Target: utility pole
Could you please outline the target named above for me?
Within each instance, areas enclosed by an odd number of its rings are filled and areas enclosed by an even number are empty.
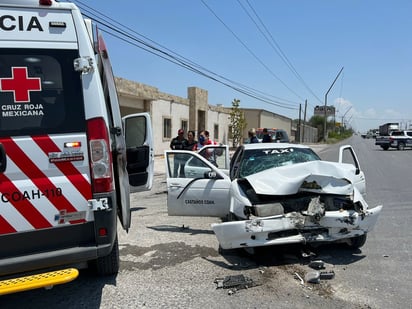
[[[344,119],[346,115],[352,108],[352,106],[350,106],[347,110],[342,117],[342,121],[343,129],[345,129],[344,120]]]
[[[326,141],[326,137],[327,131],[326,132],[327,114],[327,96],[329,92],[332,88],[342,71],[343,71],[344,67],[343,66],[337,75],[335,79],[329,88],[325,95],[324,115],[324,141]]]
[[[307,100],[305,100],[304,118],[303,123],[302,137],[302,141],[304,144],[305,140],[304,137],[305,133],[306,119],[307,104]]]
[[[302,108],[300,103],[299,105],[299,117],[298,126],[299,128],[298,133],[299,131],[298,140],[300,144],[302,142],[301,135],[301,112]]]

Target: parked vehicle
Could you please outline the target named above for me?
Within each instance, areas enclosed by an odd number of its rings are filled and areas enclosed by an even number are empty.
[[[285,130],[281,129],[272,128],[268,128],[268,133],[271,137],[273,142],[282,142],[287,143],[289,142],[289,138],[287,133]],[[256,131],[256,135],[259,141],[261,142],[263,138],[263,128],[257,128]]]
[[[364,198],[366,191],[365,177],[353,148],[348,145],[340,147],[338,162],[321,161],[317,154],[308,146],[285,143],[258,143],[239,146],[230,161],[229,175],[212,165],[199,154],[187,152],[188,157],[187,165],[196,160],[196,172],[192,178],[189,173],[183,178],[174,178],[169,167],[177,151],[165,151],[165,158],[167,173],[167,182],[168,196],[167,200],[168,214],[176,216],[213,216],[223,218],[229,222],[212,224],[212,228],[216,235],[222,249],[241,248],[251,249],[255,247],[295,243],[345,242],[354,248],[359,248],[365,243],[367,234],[374,226],[383,206],[370,209]]]
[[[131,223],[130,200],[130,191],[149,190],[152,185],[154,159],[153,155],[151,122],[148,114],[136,114],[121,118],[116,89],[107,50],[102,37],[90,20],[84,20],[78,8],[72,3],[41,0],[12,0],[0,2],[0,103],[1,107],[0,126],[0,276],[17,277],[27,272],[45,275],[4,282],[0,282],[0,294],[10,293],[35,287],[48,286],[69,281],[76,277],[79,269],[90,266],[100,275],[117,274],[119,267],[119,256],[117,234],[117,219],[127,231]]]
[[[407,147],[412,147],[412,130],[401,130],[397,131],[392,131],[389,136],[384,136],[377,138],[375,144],[380,146],[382,149],[387,150],[390,148],[394,148],[399,150],[403,150]]]
[[[399,129],[399,123],[385,123],[379,127],[379,135],[377,135],[375,141],[375,145],[379,145],[382,149],[387,150],[390,148],[390,142],[389,137],[391,136],[392,132],[400,130]]]
[[[400,131],[395,131],[391,132],[389,139],[390,146],[391,148],[395,148],[399,150],[404,150],[405,147],[412,147],[412,130],[404,130]]]

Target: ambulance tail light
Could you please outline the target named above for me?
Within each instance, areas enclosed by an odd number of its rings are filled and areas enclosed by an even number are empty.
[[[103,118],[94,118],[87,121],[87,132],[89,149],[90,167],[93,193],[98,193],[111,192],[113,188],[112,161],[112,157],[110,151],[108,130]]]

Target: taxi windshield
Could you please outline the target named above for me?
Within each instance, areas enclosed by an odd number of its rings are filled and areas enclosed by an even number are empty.
[[[280,148],[254,149],[246,150],[241,161],[239,168],[239,177],[245,177],[271,168],[294,164],[302,163],[304,162],[320,160],[319,156],[312,150],[308,148],[302,148],[288,147],[286,148]]]

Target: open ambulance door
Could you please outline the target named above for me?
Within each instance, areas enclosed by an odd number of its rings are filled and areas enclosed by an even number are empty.
[[[168,196],[167,194],[167,201],[168,215],[173,216],[197,216],[224,217],[229,213],[230,201],[230,193],[231,180],[225,172],[219,169],[216,165],[200,154],[192,151],[176,150],[165,151],[165,158]]]
[[[117,211],[121,224],[126,231],[130,228],[131,222],[130,197],[129,179],[126,167],[127,163],[126,148],[125,138],[122,133],[123,122],[120,112],[118,97],[111,64],[106,45],[102,36],[92,24],[90,20],[85,21],[90,34],[96,36],[93,40],[98,42],[95,45],[98,56],[98,63],[106,105],[109,110],[109,130],[114,142],[112,153],[114,179],[116,196]],[[92,30],[94,27],[94,33]]]
[[[154,168],[154,160],[153,137],[150,115],[147,113],[139,113],[125,116],[122,118],[126,144],[127,168],[129,178],[130,192],[138,192],[152,189]]]

